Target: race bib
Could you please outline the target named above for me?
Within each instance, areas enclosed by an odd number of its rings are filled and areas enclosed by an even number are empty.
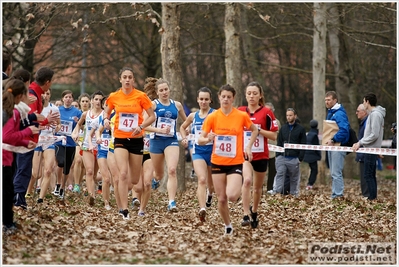
[[[215,154],[219,156],[222,156],[232,158],[236,157],[236,150],[237,152],[236,144],[237,138],[236,136],[224,135],[219,135],[215,137]]]
[[[258,135],[255,141],[252,146],[251,151],[256,153],[263,152],[264,152],[264,136],[260,135]],[[252,132],[250,131],[244,131],[244,151],[245,149],[245,148],[249,143],[251,136]]]
[[[144,142],[143,151],[147,153],[148,151],[149,153],[150,145],[150,140],[149,135],[147,136],[146,134],[145,137],[143,139]]]
[[[198,145],[198,140],[202,132],[202,125],[195,125],[194,128],[195,140],[195,144]],[[206,144],[204,145],[213,145],[213,142],[211,141]]]
[[[163,117],[159,117],[157,121],[157,128],[162,129],[169,127],[170,127],[170,131],[169,134],[157,133],[155,134],[158,136],[164,136],[169,137],[174,136],[175,130],[175,120],[173,119]]]
[[[72,134],[73,128],[72,130],[73,126],[73,122],[72,121],[62,120],[61,121],[61,127],[59,131],[58,130],[58,134],[63,135],[71,136],[70,135]]]
[[[131,132],[132,130],[133,129],[138,127],[138,114],[136,113],[119,113],[119,122],[118,129],[125,132]]]
[[[100,145],[100,149],[103,150],[108,150],[110,141],[110,135],[108,133],[104,134],[103,132],[101,139],[102,139],[102,143]]]

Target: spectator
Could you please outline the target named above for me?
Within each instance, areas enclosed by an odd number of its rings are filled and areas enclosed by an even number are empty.
[[[280,152],[276,152],[276,168],[277,172],[276,176],[275,191],[282,194],[285,192],[284,182],[288,174],[290,181],[290,194],[297,196],[299,192],[300,172],[299,164],[303,160],[305,151],[304,150],[286,149],[284,153]],[[287,122],[282,126],[278,134],[277,141],[277,146],[284,147],[284,143],[302,144],[306,144],[306,130],[296,121],[297,117],[297,112],[292,108],[287,108],[286,115]]]
[[[356,153],[356,162],[359,162],[360,176],[360,183],[362,196],[368,198],[369,195],[367,183],[364,178],[364,153]],[[357,118],[360,120],[358,135],[359,140],[364,137],[364,132],[368,115],[367,111],[364,106],[363,104],[359,104],[359,105],[356,111]]]
[[[12,55],[7,51],[3,51],[3,68],[2,72],[3,72],[2,76],[3,76],[2,80],[8,79],[9,78],[11,74],[13,69],[12,63]]]
[[[384,118],[386,114],[386,109],[379,105],[377,107],[377,96],[373,93],[369,93],[364,96],[363,100],[363,104],[366,109],[369,113],[369,116],[367,120],[364,134],[363,138],[353,145],[353,151],[358,150],[362,145],[367,148],[369,147],[374,148],[380,148],[382,143],[383,135]],[[376,164],[378,155],[374,154],[369,154],[365,153],[364,158],[364,176],[368,186],[369,195],[368,200],[373,201],[377,196]]]
[[[397,122],[393,123],[392,122],[391,131],[394,135],[393,134],[391,148],[396,149],[397,147],[397,135],[396,130],[397,124],[395,123]],[[396,155],[394,158],[394,170],[396,170]]]
[[[32,173],[32,161],[34,152],[33,150],[23,154],[17,154],[16,159],[16,170],[14,178],[14,205],[23,209],[27,208],[25,197]],[[36,97],[35,101],[29,105],[30,109],[29,114],[35,113],[40,114],[43,109],[42,95],[49,90],[52,83],[52,79],[54,74],[54,71],[47,67],[42,67],[36,72],[35,81],[32,82],[29,87],[29,92],[31,97]],[[59,117],[59,113],[54,113],[50,112],[46,119],[39,124],[44,125],[57,123]],[[39,134],[34,134],[26,138],[36,143],[38,142]]]
[[[306,150],[305,153],[303,161],[308,163],[311,170],[306,188],[306,190],[312,190],[314,184],[316,180],[318,173],[318,161],[321,160],[321,151],[317,150]],[[306,143],[312,145],[320,145],[318,134],[318,121],[316,120],[311,120],[310,122],[310,126],[311,128],[307,135],[306,139]]]
[[[33,125],[21,130],[20,129],[20,112],[13,106],[18,104],[27,92],[27,89],[22,80],[11,78],[6,84],[6,89],[3,93],[3,103],[2,101],[3,112],[7,114],[8,119],[2,130],[2,137],[3,143],[15,146],[23,146],[32,149],[37,145],[33,141],[24,139],[23,137],[28,136],[35,133],[39,133],[39,128]],[[12,151],[7,151],[3,149],[2,152],[2,164],[3,168],[2,183],[2,205],[3,233],[12,233],[17,229],[13,219],[14,219],[13,206],[14,188],[13,183],[13,172],[12,163],[14,159]]]
[[[334,146],[334,143],[340,143],[343,147],[349,140],[349,131],[350,127],[346,111],[342,105],[338,103],[337,95],[335,91],[328,91],[325,96],[325,104],[328,110],[327,120],[335,121],[339,129],[332,138],[322,145]],[[347,154],[347,152],[337,151],[327,151],[329,165],[332,181],[332,193],[331,198],[333,199],[344,196],[344,189],[343,170],[345,157]]]
[[[274,177],[275,179],[276,171],[275,162],[276,152],[272,151],[269,151],[269,158],[268,165],[267,170],[268,168],[267,187],[267,191],[273,191]],[[272,110],[273,114],[275,111],[274,105],[270,102],[266,102],[268,103],[265,103],[265,107],[267,107]],[[276,145],[277,144],[277,140],[268,139],[268,143],[272,145]],[[276,120],[279,129],[281,128],[281,124],[279,120],[276,117],[275,121]],[[278,135],[278,130],[277,133]]]

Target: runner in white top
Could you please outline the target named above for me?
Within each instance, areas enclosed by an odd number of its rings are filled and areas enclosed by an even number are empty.
[[[83,151],[83,160],[86,171],[86,181],[87,189],[89,196],[89,203],[91,206],[94,205],[95,193],[95,184],[94,177],[98,170],[97,157],[97,147],[89,147],[88,139],[92,137],[92,143],[96,143],[95,136],[89,136],[91,128],[92,121],[103,113],[101,102],[104,97],[103,91],[95,91],[91,96],[91,104],[92,108],[88,111],[83,113],[81,117],[73,131],[72,135],[72,139],[77,142],[79,135],[79,131],[85,121],[84,129],[85,133],[84,141],[81,148]]]
[[[81,191],[81,185],[85,171],[85,169],[83,163],[83,159],[81,153],[81,146],[83,142],[84,134],[84,132],[82,128],[79,132],[79,139],[78,144],[76,147],[76,151],[74,161],[72,166],[71,167],[71,172],[73,173],[74,181],[73,192],[76,193],[80,193]],[[81,94],[78,99],[79,109],[83,112],[87,112],[90,108],[90,97],[91,96],[86,93]]]
[[[110,178],[111,174],[108,168],[107,160],[107,156],[110,142],[111,134],[110,130],[103,130],[100,135],[100,132],[96,130],[103,126],[104,119],[103,117],[103,113],[91,122],[91,129],[88,136],[93,136],[95,133],[95,138],[89,138],[88,140],[89,146],[89,150],[95,149],[96,146],[98,151],[97,156],[97,160],[102,179],[102,193],[104,204],[105,209],[109,210],[111,209],[110,204],[110,185],[111,183]],[[106,98],[102,98],[102,105],[105,109],[105,102]],[[96,143],[92,143],[95,139]]]
[[[45,196],[50,185],[51,177],[56,177],[52,175],[55,173],[55,158],[54,145],[52,145],[47,148],[37,147],[35,150],[33,160],[32,178],[30,184],[34,185],[36,181],[39,177],[40,171],[41,166],[44,166],[43,172],[42,179],[40,179],[41,184],[38,183],[40,190],[40,195],[38,201],[40,204],[43,200],[44,196]],[[44,107],[41,114],[46,117],[50,112],[55,113],[59,113],[59,108],[49,102],[51,97],[51,87],[48,91],[43,94],[43,98],[44,102],[43,107]],[[62,127],[59,120],[57,126],[46,125],[45,129],[41,130],[39,138],[44,137],[42,136],[50,137],[54,136],[54,132],[56,132]],[[55,179],[53,180],[54,184],[52,185],[53,187],[55,183]],[[42,156],[42,159],[39,158]]]

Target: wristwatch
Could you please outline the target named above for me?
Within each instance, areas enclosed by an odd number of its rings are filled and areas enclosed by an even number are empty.
[[[142,131],[144,127],[141,125],[139,127]]]

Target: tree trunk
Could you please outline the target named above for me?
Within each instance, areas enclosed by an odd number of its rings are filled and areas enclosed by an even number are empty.
[[[325,3],[314,3],[314,24],[313,47],[313,118],[319,122],[319,132],[323,132],[322,123],[326,116],[326,108],[324,103],[325,93],[326,56],[327,55],[326,42],[327,25],[326,12],[327,8]],[[318,179],[322,184],[326,184],[326,176],[325,151],[322,154],[322,159],[318,165],[319,166]]]
[[[183,94],[182,73],[180,59],[180,29],[179,25],[180,15],[179,4],[173,3],[162,3],[162,25],[163,29],[161,45],[162,63],[162,68],[163,78],[169,81],[171,89],[171,98],[182,103],[183,105]],[[179,146],[180,150],[179,157],[179,162],[177,168],[178,191],[182,192],[186,190],[185,177],[185,155],[183,146]],[[182,122],[179,118],[176,127],[178,130]],[[167,179],[163,179],[163,186],[166,186]]]
[[[239,106],[243,104],[245,97],[244,91],[242,87],[242,73],[241,69],[242,63],[240,29],[240,3],[226,3],[224,26],[225,35],[226,41],[225,62],[226,70],[226,82],[232,86],[233,86],[236,91],[236,94],[234,104],[235,106]]]
[[[345,37],[338,28],[343,27],[344,22],[337,6],[335,3],[328,3],[329,23],[329,30],[328,32],[332,56],[334,60],[335,86],[339,101],[346,110],[350,124],[357,130],[357,119],[355,115],[355,111],[360,101],[356,99],[356,86],[354,78],[354,74]],[[353,168],[356,153],[351,153],[345,158],[344,173],[344,177],[352,178],[358,175],[358,168]]]
[[[241,8],[241,20],[242,38],[243,54],[243,58],[246,63],[246,71],[244,71],[244,75],[246,75],[250,79],[247,83],[254,81],[256,81],[260,83],[265,90],[266,88],[262,76],[259,70],[260,70],[255,53],[254,54],[255,49],[252,42],[252,38],[250,35],[248,24],[248,20],[252,20],[252,16],[248,19],[248,13],[246,8]]]

